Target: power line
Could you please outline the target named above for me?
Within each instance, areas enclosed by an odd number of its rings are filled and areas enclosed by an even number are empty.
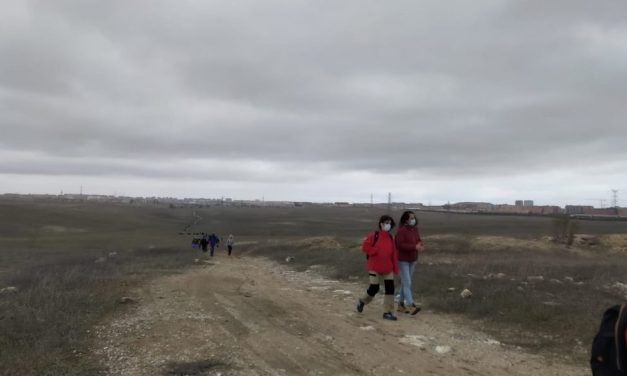
[[[612,189],[613,196],[612,199],[612,207],[617,208],[618,208],[618,190],[616,189]]]
[[[585,201],[592,201],[599,202],[599,208],[604,208],[607,201],[606,199],[594,198],[595,199],[590,198],[592,199],[582,199]]]

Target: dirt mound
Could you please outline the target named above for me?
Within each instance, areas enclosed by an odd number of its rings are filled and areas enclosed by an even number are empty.
[[[514,249],[529,250],[546,251],[553,247],[552,245],[546,241],[533,239],[519,239],[507,237],[493,236],[478,236],[472,240],[472,247],[477,249],[486,250],[502,250],[503,248]]]
[[[602,235],[580,234],[574,234],[573,241],[573,246],[582,250],[586,250],[588,251],[597,249],[617,253],[627,253],[627,234],[612,234]]]
[[[600,239],[598,236],[587,234],[574,234],[573,237],[573,245],[584,247],[592,247],[596,246],[600,244]]]
[[[605,235],[600,237],[600,243],[610,251],[615,252],[627,253],[627,234],[611,234]]]
[[[429,236],[425,238],[427,244],[432,241],[442,244],[454,244],[465,247],[471,250],[484,251],[503,251],[504,249],[511,250],[523,250],[548,251],[554,248],[554,244],[547,238],[533,239],[522,239],[510,237],[496,236],[467,236],[455,234],[448,234],[446,235],[439,235]]]
[[[327,249],[336,250],[344,247],[338,242],[336,238],[329,236],[319,236],[317,237],[311,237],[296,241],[294,245],[304,248],[308,248]]]

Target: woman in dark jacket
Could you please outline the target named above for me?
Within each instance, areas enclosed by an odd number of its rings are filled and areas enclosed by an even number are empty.
[[[384,215],[379,219],[378,226],[378,230],[371,232],[364,241],[362,245],[362,251],[367,255],[367,267],[369,275],[369,287],[364,295],[357,301],[357,311],[362,312],[365,305],[371,302],[380,289],[380,285],[383,281],[385,290],[384,301],[384,309],[383,318],[387,320],[398,320],[393,313],[394,305],[394,274],[398,274],[398,267],[397,254],[395,249],[394,240],[391,234],[391,230],[394,226],[394,221],[390,216]]]
[[[405,211],[400,218],[400,222],[395,239],[395,243],[398,254],[398,260],[401,280],[400,297],[398,304],[398,311],[414,315],[419,312],[421,308],[414,303],[412,295],[412,277],[418,258],[418,253],[422,252],[423,246],[417,226],[418,222],[415,215],[412,211]]]

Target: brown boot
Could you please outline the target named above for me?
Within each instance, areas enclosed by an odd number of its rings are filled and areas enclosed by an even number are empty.
[[[397,311],[403,313],[409,313],[410,311],[404,304],[400,303],[398,305]]]
[[[412,315],[416,315],[419,311],[420,313],[421,307],[416,306],[415,302],[414,304],[413,302],[410,308],[406,311]]]

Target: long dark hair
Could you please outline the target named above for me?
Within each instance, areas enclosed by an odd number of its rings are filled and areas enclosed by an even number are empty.
[[[415,213],[412,211],[404,211],[400,218],[399,222],[401,225],[405,225],[409,218],[412,213],[415,217]],[[417,217],[416,219],[416,225],[418,222]]]

